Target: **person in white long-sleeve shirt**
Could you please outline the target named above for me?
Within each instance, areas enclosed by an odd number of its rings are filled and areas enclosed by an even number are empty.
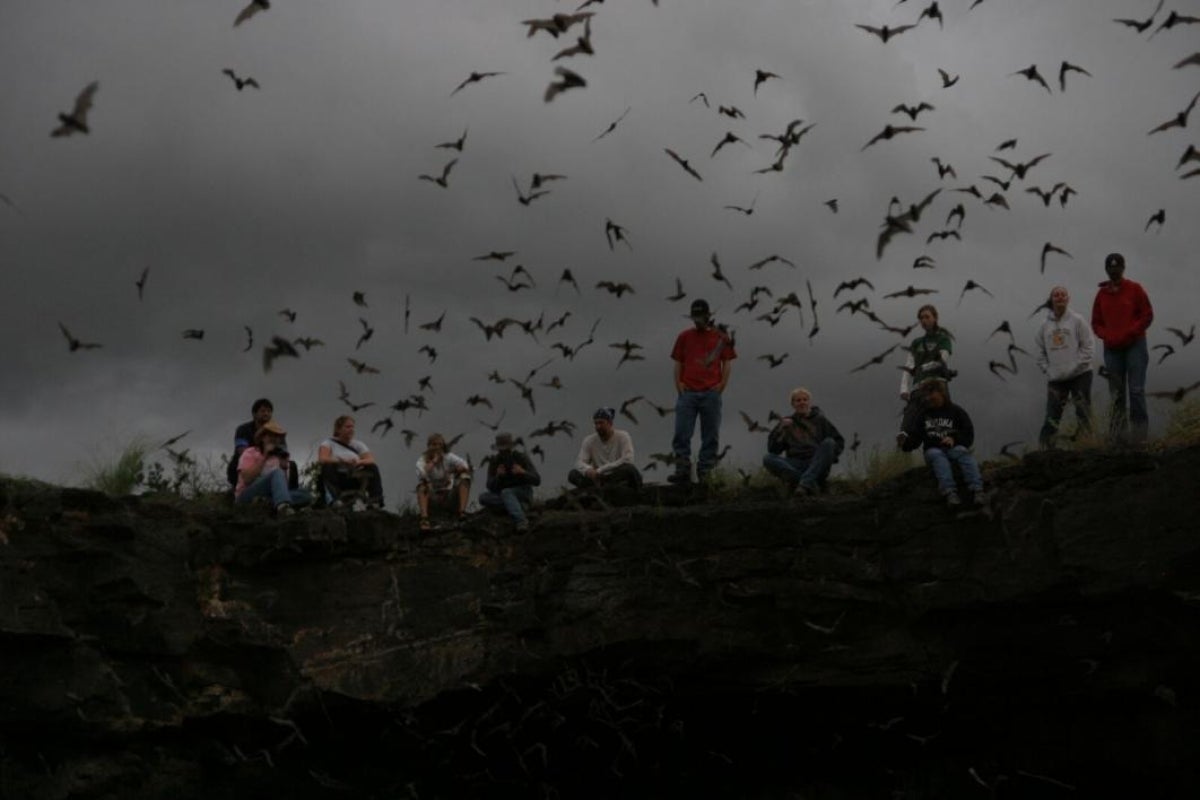
[[[568,481],[576,487],[585,488],[616,485],[641,486],[643,478],[634,463],[634,450],[632,440],[627,431],[614,429],[615,408],[600,408],[593,415],[594,432],[584,438],[576,463],[568,475]]]
[[[1092,366],[1094,358],[1094,337],[1089,323],[1079,314],[1068,307],[1070,297],[1066,287],[1057,286],[1052,289],[1048,304],[1050,309],[1036,336],[1037,364],[1048,378],[1045,420],[1039,435],[1040,446],[1052,449],[1067,400],[1071,399],[1075,406],[1077,422],[1076,436],[1091,430],[1091,402]]]

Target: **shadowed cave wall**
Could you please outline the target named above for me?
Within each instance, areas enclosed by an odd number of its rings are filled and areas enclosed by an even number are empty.
[[[1044,453],[988,470],[991,500],[986,512],[954,515],[940,506],[926,470],[915,470],[863,496],[840,488],[801,504],[768,491],[721,499],[658,486],[599,511],[550,502],[530,534],[514,535],[503,520],[479,515],[461,529],[419,536],[414,520],[387,514],[315,512],[276,522],[258,511],[151,496],[121,499],[18,481],[0,482],[0,791],[3,798],[254,797],[669,797],[682,795],[763,798],[1063,797],[1117,791],[1139,796],[1194,796],[1197,790],[1200,558],[1196,517],[1200,488],[1200,448],[1164,452]]]

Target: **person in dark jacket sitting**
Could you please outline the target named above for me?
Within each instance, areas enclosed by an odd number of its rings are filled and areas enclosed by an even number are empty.
[[[823,484],[831,468],[844,448],[844,438],[818,407],[812,405],[812,395],[808,389],[802,387],[793,390],[789,396],[793,413],[782,418],[768,436],[768,454],[763,456],[762,464],[768,471],[792,485],[797,496],[805,496],[815,493],[819,485]]]
[[[494,453],[490,456],[486,484],[487,490],[478,497],[480,505],[490,508],[503,508],[513,520],[517,531],[522,532],[529,530],[529,524],[522,504],[531,504],[533,499],[533,487],[540,485],[541,479],[532,462],[526,454],[515,450],[515,440],[511,433],[499,433],[495,438]]]
[[[922,445],[924,449],[924,457],[934,473],[939,488],[949,506],[956,507],[962,505],[951,465],[958,464],[975,505],[985,505],[982,478],[978,465],[970,451],[974,436],[972,421],[965,410],[947,400],[945,382],[937,378],[927,383],[923,409],[897,437],[897,445],[905,451],[911,451]]]

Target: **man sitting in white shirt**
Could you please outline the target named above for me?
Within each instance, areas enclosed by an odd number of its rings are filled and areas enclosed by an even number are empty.
[[[615,408],[600,408],[593,415],[595,433],[587,435],[584,439],[575,465],[568,475],[568,481],[578,488],[588,488],[624,485],[636,488],[641,486],[643,479],[634,462],[634,449],[629,432],[615,429],[613,425]]]

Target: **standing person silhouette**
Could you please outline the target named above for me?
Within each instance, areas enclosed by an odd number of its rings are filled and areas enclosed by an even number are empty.
[[[677,337],[671,355],[674,362],[674,383],[677,393],[675,409],[675,426],[672,447],[675,460],[675,472],[668,477],[668,482],[685,484],[691,481],[691,441],[698,417],[701,431],[701,440],[697,464],[697,479],[703,483],[716,464],[719,440],[723,392],[730,378],[731,362],[736,356],[732,341],[725,331],[714,325],[709,305],[704,299],[696,299],[689,310],[694,327],[682,331]]]
[[[1109,280],[1100,283],[1093,305],[1091,324],[1094,334],[1105,344],[1103,357],[1110,393],[1111,412],[1110,421],[1110,440],[1121,441],[1128,437],[1135,443],[1144,443],[1148,432],[1148,415],[1145,397],[1145,383],[1149,357],[1145,334],[1153,319],[1153,310],[1145,290],[1140,284],[1124,278],[1125,260],[1122,254],[1114,252],[1105,257],[1105,270]]]

